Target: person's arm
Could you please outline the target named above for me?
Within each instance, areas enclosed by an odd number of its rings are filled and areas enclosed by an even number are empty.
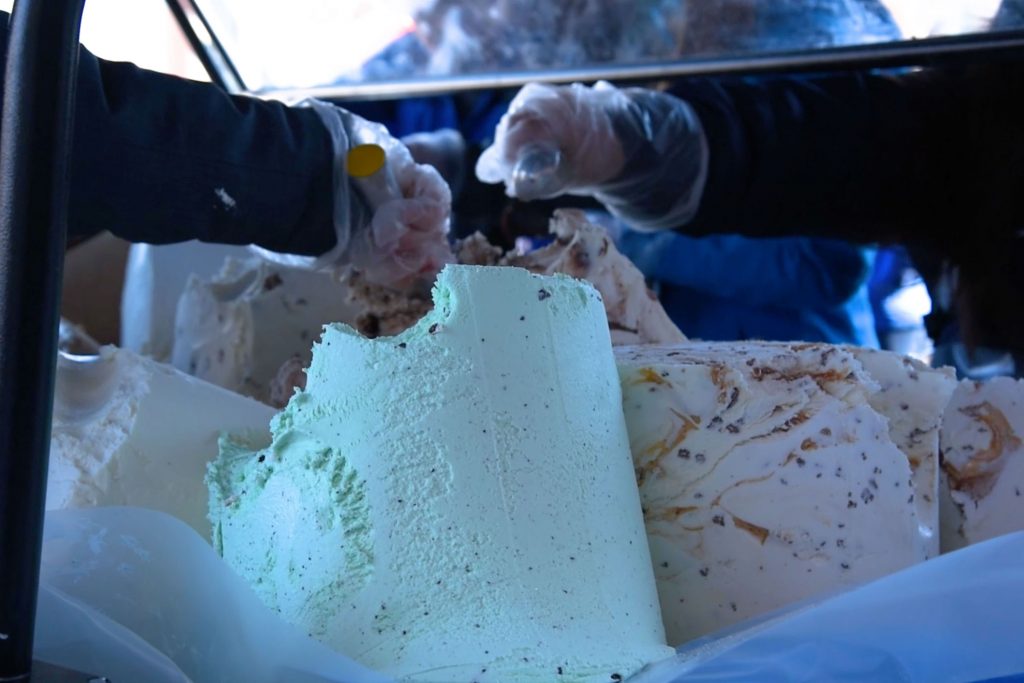
[[[963,108],[953,91],[954,84],[939,74],[915,74],[899,77],[864,74],[842,74],[829,76],[749,79],[708,79],[680,83],[671,92],[693,106],[701,119],[710,149],[707,180],[698,213],[681,229],[690,234],[731,231],[760,235],[799,234],[865,237],[900,235],[911,224],[948,212],[956,185],[950,166],[963,152]]]
[[[127,240],[161,244],[191,239],[232,244],[254,243],[278,252],[315,255],[328,251],[336,241],[332,218],[334,191],[332,140],[315,111],[241,96],[233,97],[214,86],[147,71],[130,64],[99,60],[82,48],[80,59],[75,115],[68,227],[71,234],[91,234],[105,229]]]
[[[77,77],[68,215],[70,239],[106,230],[126,239],[160,244],[194,239],[231,244],[254,244],[266,249],[265,254],[307,267],[357,266],[373,282],[394,287],[434,273],[452,257],[447,237],[451,200],[448,188],[435,169],[415,163],[406,148],[383,127],[325,102],[311,102],[310,108],[291,108],[279,103],[228,95],[215,86],[142,70],[130,64],[105,62],[82,49]],[[387,166],[396,181],[396,195],[365,195],[345,171],[346,154],[358,144],[373,144],[384,150]],[[6,53],[7,15],[0,16],[0,56]]]
[[[676,233],[646,233],[627,231],[616,241],[620,251],[632,260],[648,278],[664,283],[724,297],[750,305],[795,308],[821,308],[838,306],[848,300],[865,282],[870,270],[870,259],[865,249],[842,241],[810,238],[773,238],[755,239],[734,235],[716,235],[696,238]]]
[[[230,96],[215,86],[142,70],[130,64],[103,61],[81,48],[74,113],[68,222],[70,240],[107,230],[130,241],[167,243],[192,239],[233,244],[257,244],[272,250],[313,256],[328,251],[336,242],[332,213],[334,197],[332,140],[313,109],[291,109],[279,103]],[[9,15],[0,12],[0,87],[4,79]]]
[[[482,181],[505,183],[509,195],[531,198],[569,193],[594,195],[615,215],[642,229],[676,229],[690,234],[739,233],[760,236],[825,236],[863,242],[903,240],[931,243],[964,242],[963,230],[1005,235],[1024,221],[1024,198],[1019,191],[1019,169],[1024,167],[1024,130],[1019,124],[1024,106],[1024,59],[1016,58],[959,68],[934,69],[892,76],[857,71],[823,76],[687,79],[667,93],[639,89],[527,86],[519,93],[498,128],[494,145],[483,154],[476,170]],[[531,163],[536,149],[548,166]]]

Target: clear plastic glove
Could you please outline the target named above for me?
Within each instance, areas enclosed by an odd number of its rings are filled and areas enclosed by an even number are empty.
[[[707,174],[708,152],[704,131],[695,112],[685,101],[666,94],[640,88],[620,89],[602,81],[591,88],[578,84],[567,86],[528,84],[517,94],[497,128],[494,142],[480,157],[475,170],[481,182],[505,183],[508,195],[526,200],[550,198],[564,194],[595,196],[613,213],[637,227],[654,230],[681,226],[691,219],[697,211]]]
[[[429,165],[437,169],[451,189],[453,195],[457,195],[463,184],[465,173],[466,142],[460,132],[449,128],[434,131],[414,133],[401,138],[401,142],[408,148],[413,158],[417,163]]]
[[[401,289],[409,287],[419,280],[430,279],[446,264],[455,261],[447,236],[449,225],[451,198],[450,190],[434,167],[412,163],[396,164],[391,167],[402,197],[378,205],[367,229],[356,231],[351,238],[348,254],[350,264],[360,270],[369,282]]]
[[[256,248],[264,258],[289,265],[314,269],[332,269],[347,266],[359,269],[370,282],[399,289],[419,279],[431,277],[446,263],[454,260],[447,238],[451,207],[451,192],[437,170],[430,166],[416,163],[406,146],[390,135],[383,125],[368,121],[346,110],[318,100],[306,100],[298,106],[311,106],[316,110],[332,138],[335,159],[334,166],[335,190],[333,219],[337,240],[333,249],[316,258],[279,254]],[[397,191],[394,196],[368,196],[348,174],[347,155],[353,147],[373,143],[385,150],[387,171],[395,178]]]

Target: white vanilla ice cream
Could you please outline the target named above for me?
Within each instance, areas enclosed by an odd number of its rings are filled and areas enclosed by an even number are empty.
[[[839,347],[818,344],[690,343],[672,346],[622,347],[616,350],[626,417],[669,644],[676,645],[816,594],[871,580],[926,559],[931,539],[918,516],[910,463],[890,437],[889,422],[869,402],[879,388],[851,354]]]
[[[246,260],[227,259],[220,273],[208,281],[195,276],[189,279],[178,303],[172,357],[173,365],[183,371],[230,390],[269,404],[273,380],[283,365],[292,358],[298,358],[303,367],[309,364],[312,346],[325,323],[354,320],[357,311],[347,300],[347,288],[332,275],[274,264],[254,256]]]
[[[1001,535],[1024,529],[1024,381],[1000,377],[983,382],[964,381],[959,384],[946,410],[941,433],[942,465],[942,543],[944,552]]]
[[[307,385],[272,422],[273,445],[260,451],[227,441],[208,475],[215,547],[273,609],[317,638],[365,664],[403,680],[444,682],[497,681],[612,681],[626,678],[649,662],[671,655],[665,643],[606,319],[599,294],[590,285],[562,276],[538,276],[516,268],[449,266],[437,277],[434,309],[414,327],[392,338],[365,339],[343,324],[328,326],[314,352]]]
[[[928,540],[928,557],[938,556],[940,549],[939,514],[939,438],[943,413],[952,396],[957,384],[954,368],[932,368],[915,359],[888,351],[858,347],[843,347],[860,362],[866,372],[878,385],[878,390],[870,392],[868,399],[871,406],[888,420],[890,437],[894,443],[907,457],[912,468],[918,517],[924,535]]]
[[[274,413],[269,407],[188,376],[167,366],[114,347],[104,347],[98,356],[58,356],[46,505],[46,509],[115,505],[139,506],[159,510],[183,520],[208,540],[207,497],[203,479],[208,463],[216,457],[221,429],[236,431],[255,443],[268,443],[267,422]]]
[[[121,302],[121,347],[162,362],[170,361],[174,337],[174,319],[178,301],[190,276],[195,275],[204,280],[216,274],[227,257],[248,258],[252,253],[248,246],[213,244],[193,240],[180,243],[161,245],[138,243],[131,245],[125,270],[125,280]]]

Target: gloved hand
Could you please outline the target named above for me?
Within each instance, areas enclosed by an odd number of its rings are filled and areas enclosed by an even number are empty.
[[[704,132],[696,113],[685,101],[666,94],[640,88],[620,89],[602,81],[593,87],[528,84],[517,94],[497,128],[494,142],[479,158],[475,172],[482,182],[505,182],[507,195],[526,200],[549,198],[563,194],[592,195],[613,213],[638,228],[659,229],[681,226],[691,219],[697,211],[707,173],[708,153]]]
[[[264,258],[294,266],[317,269],[332,269],[349,266],[359,269],[367,280],[375,284],[398,288],[409,286],[417,280],[431,278],[445,263],[455,261],[447,237],[451,207],[451,192],[434,167],[415,163],[407,147],[390,135],[383,125],[368,121],[342,108],[317,100],[308,100],[298,105],[314,107],[332,137],[334,153],[334,224],[337,240],[333,249],[316,258],[277,254],[256,248]],[[348,173],[347,156],[351,148],[365,144],[376,144],[385,150],[387,171],[395,178],[396,196],[368,196]]]
[[[454,262],[455,258],[448,241],[448,235],[452,193],[434,167],[413,163],[407,150],[399,145],[403,154],[396,150],[388,152],[388,162],[402,197],[376,205],[368,228],[354,231],[351,240],[347,261],[362,272],[367,281],[399,289],[411,287],[419,280],[430,280],[447,263]]]
[[[434,131],[414,133],[401,138],[401,142],[408,148],[413,158],[417,163],[430,165],[438,171],[451,190],[453,196],[457,196],[463,183],[465,172],[466,143],[460,132],[449,128]]]

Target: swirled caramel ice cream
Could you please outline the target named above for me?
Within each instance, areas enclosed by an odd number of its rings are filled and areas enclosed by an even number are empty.
[[[924,395],[954,381],[945,375],[912,380],[884,359],[870,358],[863,364],[851,350],[823,344],[783,344],[739,342],[620,347],[616,352],[623,393],[624,408],[669,643],[677,644],[814,595],[871,580],[926,559],[936,548],[935,444],[913,452],[925,461],[912,468],[910,454],[899,447],[903,432],[936,436],[942,403]],[[915,389],[899,383],[912,382],[924,403],[915,404],[916,428],[886,417],[895,396],[915,394]],[[918,505],[919,490],[930,491],[931,503]],[[880,372],[881,383],[867,371],[868,366]],[[914,366],[920,376],[930,371]]]
[[[942,502],[942,541],[944,550],[952,550],[1004,534],[1024,530],[1024,382],[1008,378],[995,378],[984,382],[962,381],[945,411],[941,438],[943,463]]]

